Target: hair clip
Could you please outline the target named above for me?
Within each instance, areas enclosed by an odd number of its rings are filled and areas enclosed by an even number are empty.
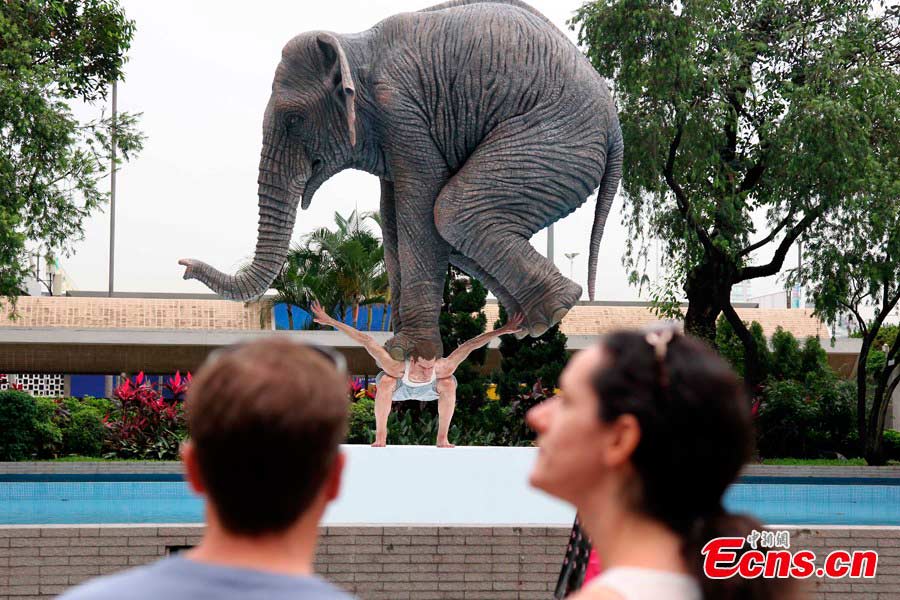
[[[667,352],[668,345],[674,337],[675,333],[674,329],[670,328],[650,332],[646,334],[645,339],[650,346],[654,349],[657,360],[663,362]]]

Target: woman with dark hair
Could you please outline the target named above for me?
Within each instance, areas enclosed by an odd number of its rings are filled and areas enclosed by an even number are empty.
[[[749,409],[742,382],[719,356],[700,341],[681,335],[671,328],[648,333],[622,332],[606,336],[598,345],[574,355],[560,378],[560,394],[531,409],[526,420],[538,434],[539,455],[530,477],[532,485],[573,504],[603,566],[603,573],[574,596],[580,600],[706,600],[787,598],[787,580],[733,578],[714,580],[704,577],[701,550],[708,540],[719,537],[744,537],[762,525],[751,517],[728,514],[722,506],[722,496],[751,455],[752,431]]]

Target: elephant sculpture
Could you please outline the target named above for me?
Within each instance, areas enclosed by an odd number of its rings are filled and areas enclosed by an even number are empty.
[[[196,278],[224,298],[245,301],[264,295],[286,259],[298,205],[307,209],[319,185],[338,172],[352,167],[380,177],[383,239],[394,313],[394,336],[386,346],[394,356],[438,357],[442,352],[438,323],[448,262],[481,281],[510,312],[525,315],[525,333],[537,337],[559,321],[580,298],[582,290],[528,243],[533,234],[574,211],[599,186],[590,245],[588,289],[593,300],[598,250],[608,212],[621,177],[623,142],[615,106],[605,81],[564,34],[535,9],[518,0],[454,0],[417,12],[397,14],[358,34],[309,32],[298,35],[284,47],[264,116],[258,183],[259,220],[256,252],[250,267],[230,276],[198,260],[182,259],[185,279]]]

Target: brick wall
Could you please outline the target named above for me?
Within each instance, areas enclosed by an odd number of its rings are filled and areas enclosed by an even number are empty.
[[[658,321],[659,317],[647,306],[631,306],[593,305],[589,303],[583,303],[575,306],[566,316],[559,327],[565,335],[598,335],[621,329],[638,329]],[[779,325],[800,339],[812,336],[826,338],[830,336],[830,332],[823,323],[812,315],[812,309],[786,309],[736,308],[738,315],[747,322],[756,321],[760,323],[766,335],[771,337]],[[489,330],[499,317],[499,305],[495,302],[489,302],[484,309]]]
[[[550,599],[569,532],[567,528],[513,527],[328,527],[324,529],[315,567],[320,574],[366,600],[435,600]],[[0,527],[0,600],[47,599],[86,579],[157,560],[171,547],[190,546],[198,541],[202,526]],[[884,600],[900,598],[900,528],[853,528],[826,527],[814,529],[792,528],[792,549],[810,548],[822,557],[831,549],[876,549],[880,555],[876,580],[809,581],[806,597],[812,600]]]
[[[265,305],[257,302],[246,304],[218,299],[57,297],[20,297],[17,303],[18,320],[7,319],[12,306],[0,299],[0,327],[110,328],[216,330],[255,330],[272,328],[271,313]],[[623,328],[640,328],[659,319],[648,306],[625,306],[579,303],[567,315],[560,326],[564,334],[571,335],[595,335]],[[767,336],[771,336],[779,325],[799,338],[814,336],[829,337],[829,331],[812,313],[812,309],[775,309],[737,308],[737,312],[743,320],[760,322]],[[499,305],[493,301],[487,303],[484,310],[489,329],[499,316]],[[260,324],[261,311],[264,319]]]
[[[18,319],[8,319],[13,307],[6,301],[0,299],[0,327],[44,327],[113,329],[130,328],[140,329],[245,330],[272,329],[271,315],[267,307],[257,302],[247,304],[225,300],[172,299],[146,298],[83,298],[61,297],[25,297],[17,298],[16,311]]]

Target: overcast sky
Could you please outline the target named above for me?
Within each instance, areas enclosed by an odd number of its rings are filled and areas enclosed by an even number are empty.
[[[144,113],[139,126],[148,137],[142,154],[119,171],[117,186],[116,263],[115,281],[116,291],[206,292],[208,288],[195,281],[182,281],[178,258],[198,258],[228,273],[253,256],[257,223],[257,177],[263,112],[270,93],[271,79],[284,44],[298,33],[309,30],[326,30],[343,33],[365,30],[387,16],[436,4],[436,0],[333,0],[329,2],[262,0],[250,4],[209,0],[123,0],[127,15],[136,22],[136,32],[126,67],[126,79],[118,85],[118,110]],[[293,239],[321,226],[333,226],[335,210],[346,216],[353,210],[372,211],[379,209],[378,178],[358,171],[345,171],[323,184],[307,211],[299,211]],[[94,215],[86,224],[86,239],[75,246],[76,254],[61,263],[80,290],[106,290],[110,217],[106,211]],[[621,224],[622,199],[617,197],[604,234],[597,277],[597,299],[637,300],[637,289],[628,285],[621,261],[625,232]],[[570,268],[564,253],[575,252],[574,279],[586,290],[588,245],[595,204],[593,195],[580,209],[556,225],[555,261],[566,276]],[[575,34],[564,25],[581,0],[530,0],[533,4],[574,40]],[[539,232],[531,241],[543,253],[546,249],[546,232]],[[100,107],[77,111],[83,117],[97,116]],[[775,284],[753,288],[766,293]]]

